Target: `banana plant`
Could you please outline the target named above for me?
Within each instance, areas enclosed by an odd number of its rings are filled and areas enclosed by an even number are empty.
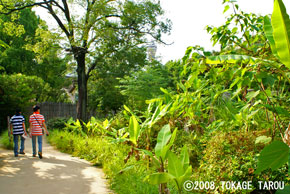
[[[271,20],[271,26],[269,23],[268,19],[265,19],[265,23],[267,24],[267,28],[265,28],[265,33],[271,45],[272,52],[277,55],[279,59],[286,67],[290,68],[290,19],[288,14],[287,14],[285,6],[282,0],[274,0],[274,7]],[[262,150],[258,160],[259,160],[257,169],[255,173],[257,174],[268,168],[277,169],[279,168],[288,161],[288,166],[290,166],[290,151],[289,147],[286,143],[284,138],[282,139],[285,143],[278,141],[273,142]],[[279,190],[275,193],[280,194],[290,191],[290,186],[286,186],[283,191]],[[288,173],[290,176],[290,167]]]
[[[275,53],[276,51],[280,60],[286,67],[290,68],[290,29],[290,22],[289,15],[287,14],[285,6],[282,0],[275,0],[274,3],[274,7],[272,15],[271,22],[273,30],[273,34],[274,42],[269,40],[273,49],[274,47],[276,50],[272,51]]]
[[[192,168],[189,163],[189,158],[188,151],[186,146],[183,147],[181,153],[179,157],[169,150],[173,144],[175,140],[177,129],[175,129],[171,135],[170,126],[166,125],[159,131],[157,139],[157,143],[154,150],[154,153],[150,152],[146,150],[144,152],[152,158],[154,164],[157,166],[158,172],[147,176],[145,179],[147,181],[151,184],[159,184],[159,193],[168,193],[167,183],[171,181],[175,184],[180,194],[182,191],[183,182],[190,178],[192,172]]]
[[[141,133],[145,132],[146,134],[146,143],[147,141],[146,149],[149,150],[150,148],[151,142],[150,140],[152,127],[162,118],[167,114],[168,110],[171,105],[171,103],[164,105],[161,103],[156,107],[153,114],[152,113],[153,104],[154,102],[151,103],[149,103],[148,108],[144,115],[144,117],[147,119],[143,122],[141,122],[141,119],[137,116],[126,106],[124,106],[125,110],[129,112],[132,116],[130,118],[128,131],[130,136],[129,140],[135,145],[137,145],[138,138],[140,137]],[[141,124],[138,123],[140,122]]]

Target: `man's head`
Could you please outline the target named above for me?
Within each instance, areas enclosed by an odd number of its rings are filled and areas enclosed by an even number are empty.
[[[17,108],[15,112],[17,114],[15,115],[20,115],[21,113],[21,109],[19,108]]]
[[[33,107],[33,112],[39,112],[40,108],[40,107],[36,105],[34,106]]]

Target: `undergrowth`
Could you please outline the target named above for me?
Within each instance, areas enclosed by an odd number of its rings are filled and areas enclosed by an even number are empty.
[[[48,138],[49,142],[61,151],[87,160],[93,163],[93,165],[102,167],[108,179],[111,186],[111,189],[117,191],[118,194],[122,194],[135,193],[137,194],[158,193],[158,186],[149,184],[143,181],[148,172],[145,164],[141,161],[137,161],[132,157],[125,165],[124,160],[130,150],[129,146],[125,144],[114,144],[110,143],[106,140],[100,137],[84,137],[65,131],[53,130]]]
[[[10,136],[10,140],[8,134],[8,130],[7,130],[3,132],[2,133],[0,137],[0,145],[7,149],[12,150],[13,150],[13,135]]]

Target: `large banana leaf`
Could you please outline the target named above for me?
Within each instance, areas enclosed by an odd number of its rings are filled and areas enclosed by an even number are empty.
[[[147,179],[148,180],[150,184],[157,184],[166,183],[173,179],[174,177],[171,175],[167,173],[153,173],[155,174],[148,175],[145,179],[145,180]]]
[[[176,178],[178,178],[184,175],[184,173],[185,173],[183,168],[182,163],[179,159],[173,152],[169,151],[168,156],[168,170],[169,174],[170,174]]]
[[[169,149],[170,149],[173,144],[174,143],[177,131],[177,129],[175,129],[171,136],[169,143],[163,147],[162,151],[161,149],[161,153],[160,157],[164,160],[163,161],[167,158]]]
[[[274,8],[271,21],[273,29],[273,34],[275,42],[276,49],[281,62],[287,66],[289,69],[290,67],[290,21],[289,16],[286,11],[286,9],[282,1],[283,0],[275,0],[274,3]]]
[[[257,59],[253,57],[245,55],[221,55],[217,56],[210,56],[206,58],[206,63],[209,64],[220,64],[225,62],[230,63],[236,63],[240,61],[247,62],[250,64],[255,64]]]
[[[157,157],[160,157],[163,149],[166,145],[170,139],[171,137],[170,127],[169,124],[167,125],[165,125],[158,134],[157,139],[157,143],[155,147],[155,153]]]
[[[268,16],[265,16],[264,19],[264,31],[267,38],[270,44],[272,52],[275,56],[278,56],[275,43],[273,35],[273,30],[270,19]]]
[[[136,118],[134,117],[136,116],[131,116],[130,119],[129,123],[129,127],[130,141],[136,145],[137,143],[138,137],[139,139],[140,130],[140,126]]]

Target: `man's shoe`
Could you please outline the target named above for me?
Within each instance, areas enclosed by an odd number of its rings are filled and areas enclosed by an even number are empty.
[[[15,157],[17,157],[19,156],[15,154]]]
[[[18,154],[22,154],[25,155],[25,152],[21,152]]]
[[[33,154],[33,157],[36,157],[36,154]]]
[[[38,152],[39,158],[42,159],[42,152]]]

